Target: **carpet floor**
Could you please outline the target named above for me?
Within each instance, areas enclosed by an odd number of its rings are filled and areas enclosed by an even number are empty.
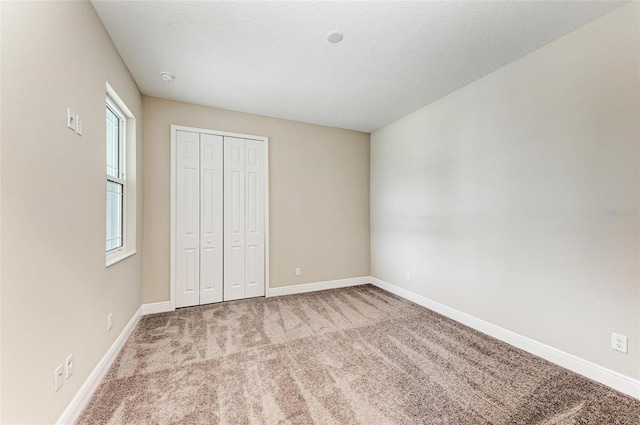
[[[281,297],[252,299],[190,308],[143,317],[80,417],[76,424],[381,424],[446,424],[450,425],[501,424],[567,424],[640,425],[640,402],[370,285]]]

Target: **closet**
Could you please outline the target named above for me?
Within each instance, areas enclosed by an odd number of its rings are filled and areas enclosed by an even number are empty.
[[[267,138],[243,135],[177,126],[172,126],[172,153],[171,276],[172,302],[176,308],[261,296],[265,296],[266,270],[267,172]]]

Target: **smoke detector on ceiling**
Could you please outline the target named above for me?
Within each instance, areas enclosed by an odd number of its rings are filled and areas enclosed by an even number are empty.
[[[332,32],[328,34],[327,39],[330,43],[339,43],[343,38],[343,34],[339,32]]]
[[[163,81],[170,82],[171,82],[176,78],[175,75],[172,74],[168,72],[161,72],[160,75]]]

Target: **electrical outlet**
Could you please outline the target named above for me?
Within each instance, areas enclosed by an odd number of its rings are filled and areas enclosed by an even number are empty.
[[[67,379],[73,374],[74,370],[74,360],[73,353],[66,358],[65,369],[65,374]]]
[[[295,271],[295,275],[297,276],[301,276],[301,268],[296,268]]]
[[[617,351],[619,351],[626,354],[628,352],[627,347],[627,336],[620,335],[612,332],[611,337],[611,348]]]
[[[60,389],[63,384],[64,381],[63,376],[63,367],[64,366],[60,365],[55,369],[54,374],[54,391],[56,392]]]
[[[410,280],[411,279],[411,275],[410,271],[405,271],[405,278],[406,280]]]
[[[113,322],[112,313],[109,313],[107,319],[107,331],[109,331],[111,330],[113,326]]]

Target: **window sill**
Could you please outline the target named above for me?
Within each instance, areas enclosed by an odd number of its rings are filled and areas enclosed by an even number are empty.
[[[106,258],[106,266],[104,267],[108,267],[125,259],[137,253],[135,252],[137,251],[124,251],[115,253],[111,254],[108,254]]]

